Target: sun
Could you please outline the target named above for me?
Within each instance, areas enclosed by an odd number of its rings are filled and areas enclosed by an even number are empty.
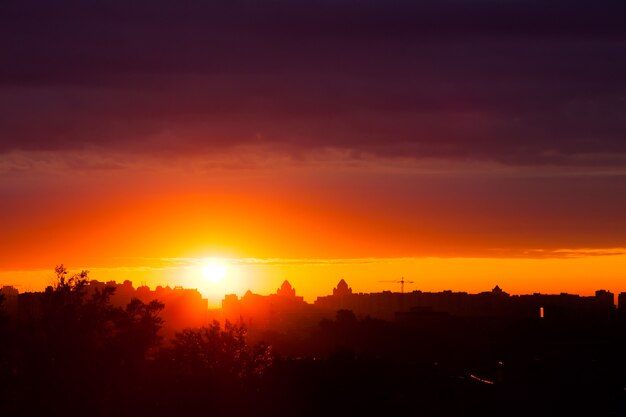
[[[225,264],[215,263],[217,262],[212,262],[202,266],[202,274],[205,279],[213,283],[217,283],[223,280],[227,273],[227,268]]]

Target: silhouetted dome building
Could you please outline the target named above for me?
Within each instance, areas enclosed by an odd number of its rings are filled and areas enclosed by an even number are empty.
[[[244,323],[248,329],[253,331],[267,329],[272,329],[282,331],[300,325],[303,319],[311,321],[311,314],[310,305],[305,302],[302,296],[296,296],[296,291],[286,279],[274,294],[266,295],[254,294],[249,289],[241,299],[234,295],[226,296],[222,302],[222,310],[223,318],[228,321]],[[315,323],[319,322],[319,318],[315,317]]]
[[[351,288],[348,285],[344,279],[341,279],[338,284],[336,288],[333,289],[333,296],[341,296],[350,295],[353,293]]]
[[[287,280],[285,280],[281,286],[277,291],[277,295],[282,296],[290,297],[294,297],[296,296],[296,292],[295,290]]]
[[[499,286],[500,285],[496,285],[492,290],[492,294],[497,295],[504,296],[508,296],[509,294],[503,291]]]

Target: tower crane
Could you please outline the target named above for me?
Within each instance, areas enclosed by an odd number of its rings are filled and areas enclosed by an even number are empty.
[[[404,277],[402,277],[401,280],[382,280],[378,282],[383,282],[400,283],[401,285],[401,293],[404,293],[404,285],[405,283],[410,284],[414,283],[414,281],[409,281],[404,279]]]

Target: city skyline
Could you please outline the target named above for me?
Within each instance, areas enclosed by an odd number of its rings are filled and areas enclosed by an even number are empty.
[[[158,266],[140,266],[125,268],[101,268],[89,269],[91,278],[105,282],[111,280],[119,281],[130,280],[135,285],[182,287],[198,289],[214,308],[219,306],[224,295],[231,293],[241,296],[248,290],[261,294],[272,292],[274,288],[285,280],[298,284],[301,293],[310,303],[342,278],[350,281],[358,292],[400,291],[400,284],[389,282],[403,278],[412,282],[406,285],[406,292],[415,290],[434,291],[450,290],[477,293],[499,285],[512,294],[564,292],[591,296],[599,287],[617,293],[626,291],[622,278],[622,256],[593,256],[559,259],[538,259],[522,261],[515,259],[464,259],[460,258],[388,259],[305,260],[208,258],[176,259],[161,260]],[[50,269],[25,272],[0,272],[0,284],[13,285],[23,291],[41,291],[54,280]],[[217,265],[221,276],[216,279],[207,273],[207,265],[210,271]],[[611,274],[603,276],[598,272],[605,267]],[[28,285],[20,280],[26,273]],[[572,263],[572,270],[566,267]]]
[[[361,291],[356,287],[354,291],[346,279],[340,277],[333,289],[331,285],[332,292],[327,287],[326,292],[322,291],[313,297],[304,297],[300,291],[297,298],[304,303],[312,305],[332,295],[336,295],[340,287],[342,292],[349,290],[349,295],[376,295],[387,294],[401,297],[419,294],[447,294],[478,295],[493,292],[501,293],[514,298],[529,296],[561,296],[587,298],[596,296],[600,293],[610,294],[616,307],[620,308],[619,298],[624,297],[622,304],[626,301],[626,292],[619,292],[615,293],[605,288],[598,288],[588,293],[574,293],[566,291],[545,292],[537,291],[532,291],[524,293],[513,293],[502,288],[497,282],[493,288],[485,288],[474,291],[469,291],[446,289],[436,291],[416,288],[416,282],[402,276],[396,280],[381,280],[377,282],[385,287],[379,291]],[[109,286],[126,291],[141,291],[154,293],[154,299],[159,299],[158,294],[162,292],[177,291],[196,293],[206,304],[206,309],[222,309],[224,301],[231,299],[239,299],[252,294],[256,296],[266,297],[276,293],[280,295],[281,291],[288,293],[291,297],[295,297],[296,289],[289,279],[282,279],[274,282],[279,283],[278,290],[271,290],[267,292],[257,292],[248,287],[245,291],[234,293],[225,292],[216,304],[211,296],[206,296],[198,287],[185,287],[181,285],[159,285],[151,286],[144,282],[137,284],[130,280],[118,280],[112,279],[104,281],[92,278],[88,278],[88,288],[102,288]],[[25,289],[20,285],[0,284],[0,292],[4,289],[16,293],[40,293],[44,291]],[[129,301],[133,296],[126,294],[124,300]],[[91,271],[83,271],[88,277]],[[621,305],[621,308],[626,308],[626,305]],[[51,286],[57,285],[52,281]],[[299,281],[294,281],[297,285]],[[62,264],[60,267],[65,268]],[[287,286],[287,290],[283,289]]]

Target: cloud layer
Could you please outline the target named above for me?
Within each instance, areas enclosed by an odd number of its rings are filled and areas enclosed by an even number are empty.
[[[0,152],[64,151],[119,152],[134,155],[168,156],[210,155],[246,145],[269,154],[280,152],[304,159],[316,152],[338,148],[346,158],[396,157],[494,161],[505,165],[571,165],[603,168],[624,166],[626,159],[626,26],[623,21],[626,7],[622,1],[577,1],[544,3],[531,1],[343,1],[307,2],[176,2],[153,1],[92,3],[83,1],[39,2],[6,1],[0,7],[0,45],[4,64],[0,69]]]

